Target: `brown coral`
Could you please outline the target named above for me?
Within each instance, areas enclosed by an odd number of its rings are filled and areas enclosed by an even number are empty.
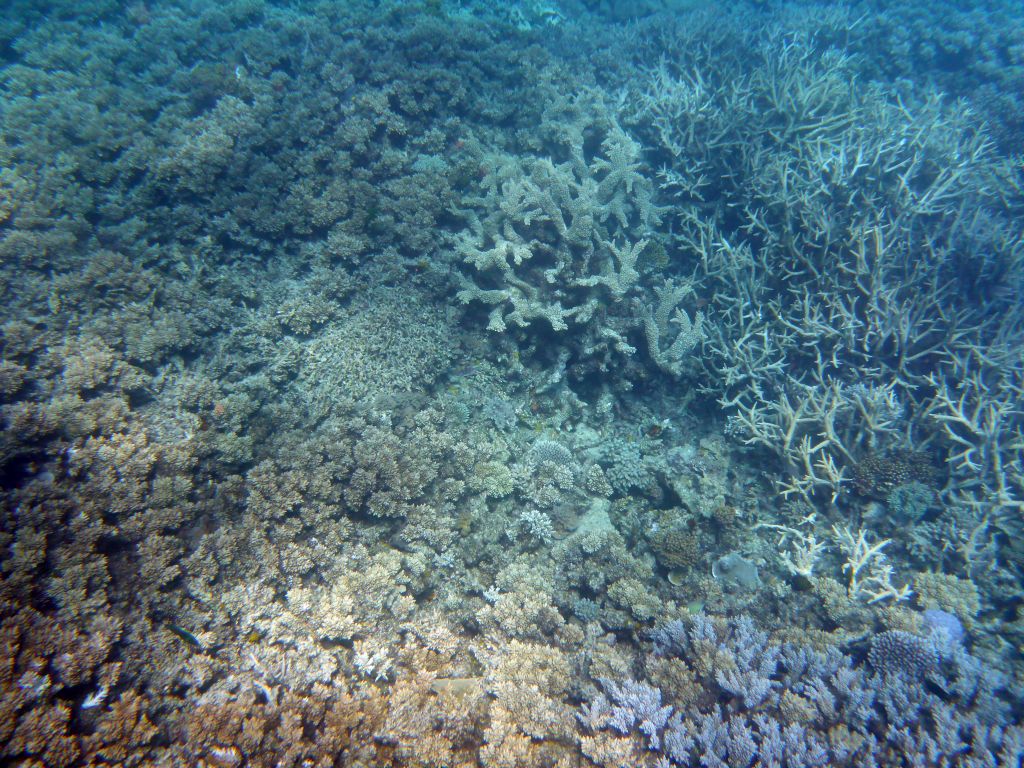
[[[912,482],[918,482],[931,488],[938,482],[938,472],[927,455],[919,452],[905,451],[897,451],[889,453],[875,453],[869,455],[856,464],[853,474],[854,488],[860,495],[876,499],[884,499],[897,487]]]
[[[699,533],[684,525],[675,525],[662,528],[650,536],[650,544],[662,566],[669,569],[686,569],[694,567],[701,561],[703,552]]]

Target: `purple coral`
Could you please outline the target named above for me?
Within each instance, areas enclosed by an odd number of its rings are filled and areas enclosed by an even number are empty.
[[[824,652],[790,644],[773,646],[748,618],[717,624],[702,616],[688,622],[674,621],[652,634],[656,654],[678,658],[689,665],[706,695],[685,699],[704,703],[674,708],[672,695],[641,681],[600,681],[607,696],[600,693],[579,719],[590,731],[611,730],[622,737],[637,736],[657,757],[658,768],[671,766],[809,768],[826,765],[875,765],[1020,766],[1024,755],[1024,732],[1010,711],[1024,704],[1020,696],[1006,689],[1004,678],[959,647],[942,659],[932,639],[897,631],[882,632],[872,640],[868,668],[833,647]],[[835,740],[827,735],[839,726],[856,738]],[[798,723],[790,719],[796,702],[803,713]],[[706,668],[708,658],[716,659],[716,667]]]
[[[939,609],[931,609],[923,612],[923,620],[939,650],[945,657],[958,646],[962,644],[965,638],[965,630],[961,622],[954,614]]]
[[[662,691],[641,682],[627,681],[619,683],[603,678],[602,685],[614,704],[609,713],[608,725],[623,735],[629,734],[635,728],[645,735],[650,749],[657,750],[661,745],[661,731],[665,726],[673,710],[672,706],[662,706]]]

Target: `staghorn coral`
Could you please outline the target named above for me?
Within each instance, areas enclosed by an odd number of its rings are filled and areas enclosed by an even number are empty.
[[[653,312],[644,318],[644,331],[650,357],[659,368],[675,376],[681,376],[693,350],[707,338],[703,328],[704,315],[698,311],[692,319],[685,310],[678,308],[678,304],[694,289],[689,285],[676,285],[670,280],[663,285],[654,289],[657,299]],[[678,331],[673,332],[672,325],[678,326]],[[665,347],[667,337],[672,339]]]
[[[1019,242],[1005,230],[1011,211],[991,195],[987,178],[1003,163],[967,110],[925,93],[916,94],[915,109],[903,112],[905,95],[888,88],[854,88],[842,73],[856,66],[839,48],[821,52],[808,22],[797,48],[780,45],[770,26],[750,44],[758,53],[754,58],[731,58],[729,44],[702,50],[686,44],[692,35],[716,34],[706,29],[675,29],[675,57],[651,67],[649,80],[636,96],[637,129],[665,158],[664,188],[685,204],[703,200],[705,193],[752,214],[733,221],[718,213],[682,207],[678,223],[687,232],[675,240],[696,272],[690,283],[698,294],[719,297],[699,361],[704,382],[714,381],[721,399],[734,414],[733,431],[749,445],[761,445],[783,460],[779,491],[836,505],[855,466],[867,456],[914,449],[899,424],[921,418],[954,469],[954,485],[976,500],[982,484],[997,498],[1012,499],[1016,470],[997,470],[985,455],[1013,464],[1006,437],[1009,424],[1006,395],[1017,390],[1018,366],[1008,360],[990,367],[970,362],[976,349],[999,349],[1019,308],[1006,304],[1007,316],[971,300],[976,287],[972,268],[956,268],[964,241],[974,241],[979,260],[993,259],[1019,270]],[[970,337],[956,337],[949,309],[977,318]],[[935,214],[969,199],[981,213],[943,219]],[[754,109],[722,108],[741,92],[763,106]],[[881,162],[891,169],[903,162],[909,173],[870,172]],[[979,381],[957,397],[954,381]],[[765,152],[750,149],[765,135],[773,138]],[[867,211],[885,211],[884,223],[864,219]],[[924,292],[909,288],[918,278],[933,286]],[[721,30],[722,42],[731,41],[737,29]],[[852,156],[872,158],[860,166],[845,161]],[[1000,414],[985,427],[979,414]],[[863,304],[850,304],[853,295],[865,297]],[[899,132],[907,141],[890,141]]]
[[[499,334],[515,328],[529,329],[541,320],[555,333],[574,329],[573,355],[578,361],[575,369],[607,369],[619,355],[631,356],[636,350],[627,340],[628,333],[656,320],[646,317],[648,300],[634,310],[630,296],[642,297],[645,293],[637,263],[650,242],[643,235],[660,221],[661,211],[653,202],[653,186],[641,171],[639,145],[613,120],[602,105],[588,104],[580,110],[593,112],[602,135],[601,154],[588,161],[581,142],[586,124],[558,138],[570,160],[559,163],[545,156],[524,160],[500,156],[489,159],[481,196],[469,198],[459,213],[468,219],[468,231],[462,236],[459,249],[464,261],[474,269],[475,278],[464,278],[457,298],[463,303],[479,302],[490,309],[487,328]],[[660,350],[658,336],[667,333],[669,306],[655,313],[664,323],[647,328],[650,348],[660,366],[673,371],[680,358],[696,344],[689,318],[669,350]]]

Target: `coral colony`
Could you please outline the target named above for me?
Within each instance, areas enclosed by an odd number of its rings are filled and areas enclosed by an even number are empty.
[[[9,0],[0,16],[0,495],[0,764],[28,768],[476,768],[1022,768],[1024,742],[1024,10],[1018,2],[591,0],[90,0]]]

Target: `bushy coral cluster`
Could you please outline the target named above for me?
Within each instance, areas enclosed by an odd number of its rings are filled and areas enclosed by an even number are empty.
[[[601,680],[601,691],[580,711],[579,720],[592,735],[580,741],[585,754],[600,765],[615,765],[626,759],[637,765],[781,765],[794,766],[899,764],[905,759],[922,758],[929,764],[968,765],[1014,765],[1024,757],[1024,733],[1019,726],[1006,729],[996,726],[1014,697],[1001,675],[987,668],[956,644],[943,646],[945,656],[931,639],[899,631],[886,632],[871,639],[870,671],[833,647],[820,652],[802,645],[775,645],[745,617],[723,625],[699,616],[687,623],[673,621],[653,635],[655,655],[680,660],[687,675],[675,670],[662,689],[638,680]],[[925,676],[934,679],[937,693],[925,686]]]

